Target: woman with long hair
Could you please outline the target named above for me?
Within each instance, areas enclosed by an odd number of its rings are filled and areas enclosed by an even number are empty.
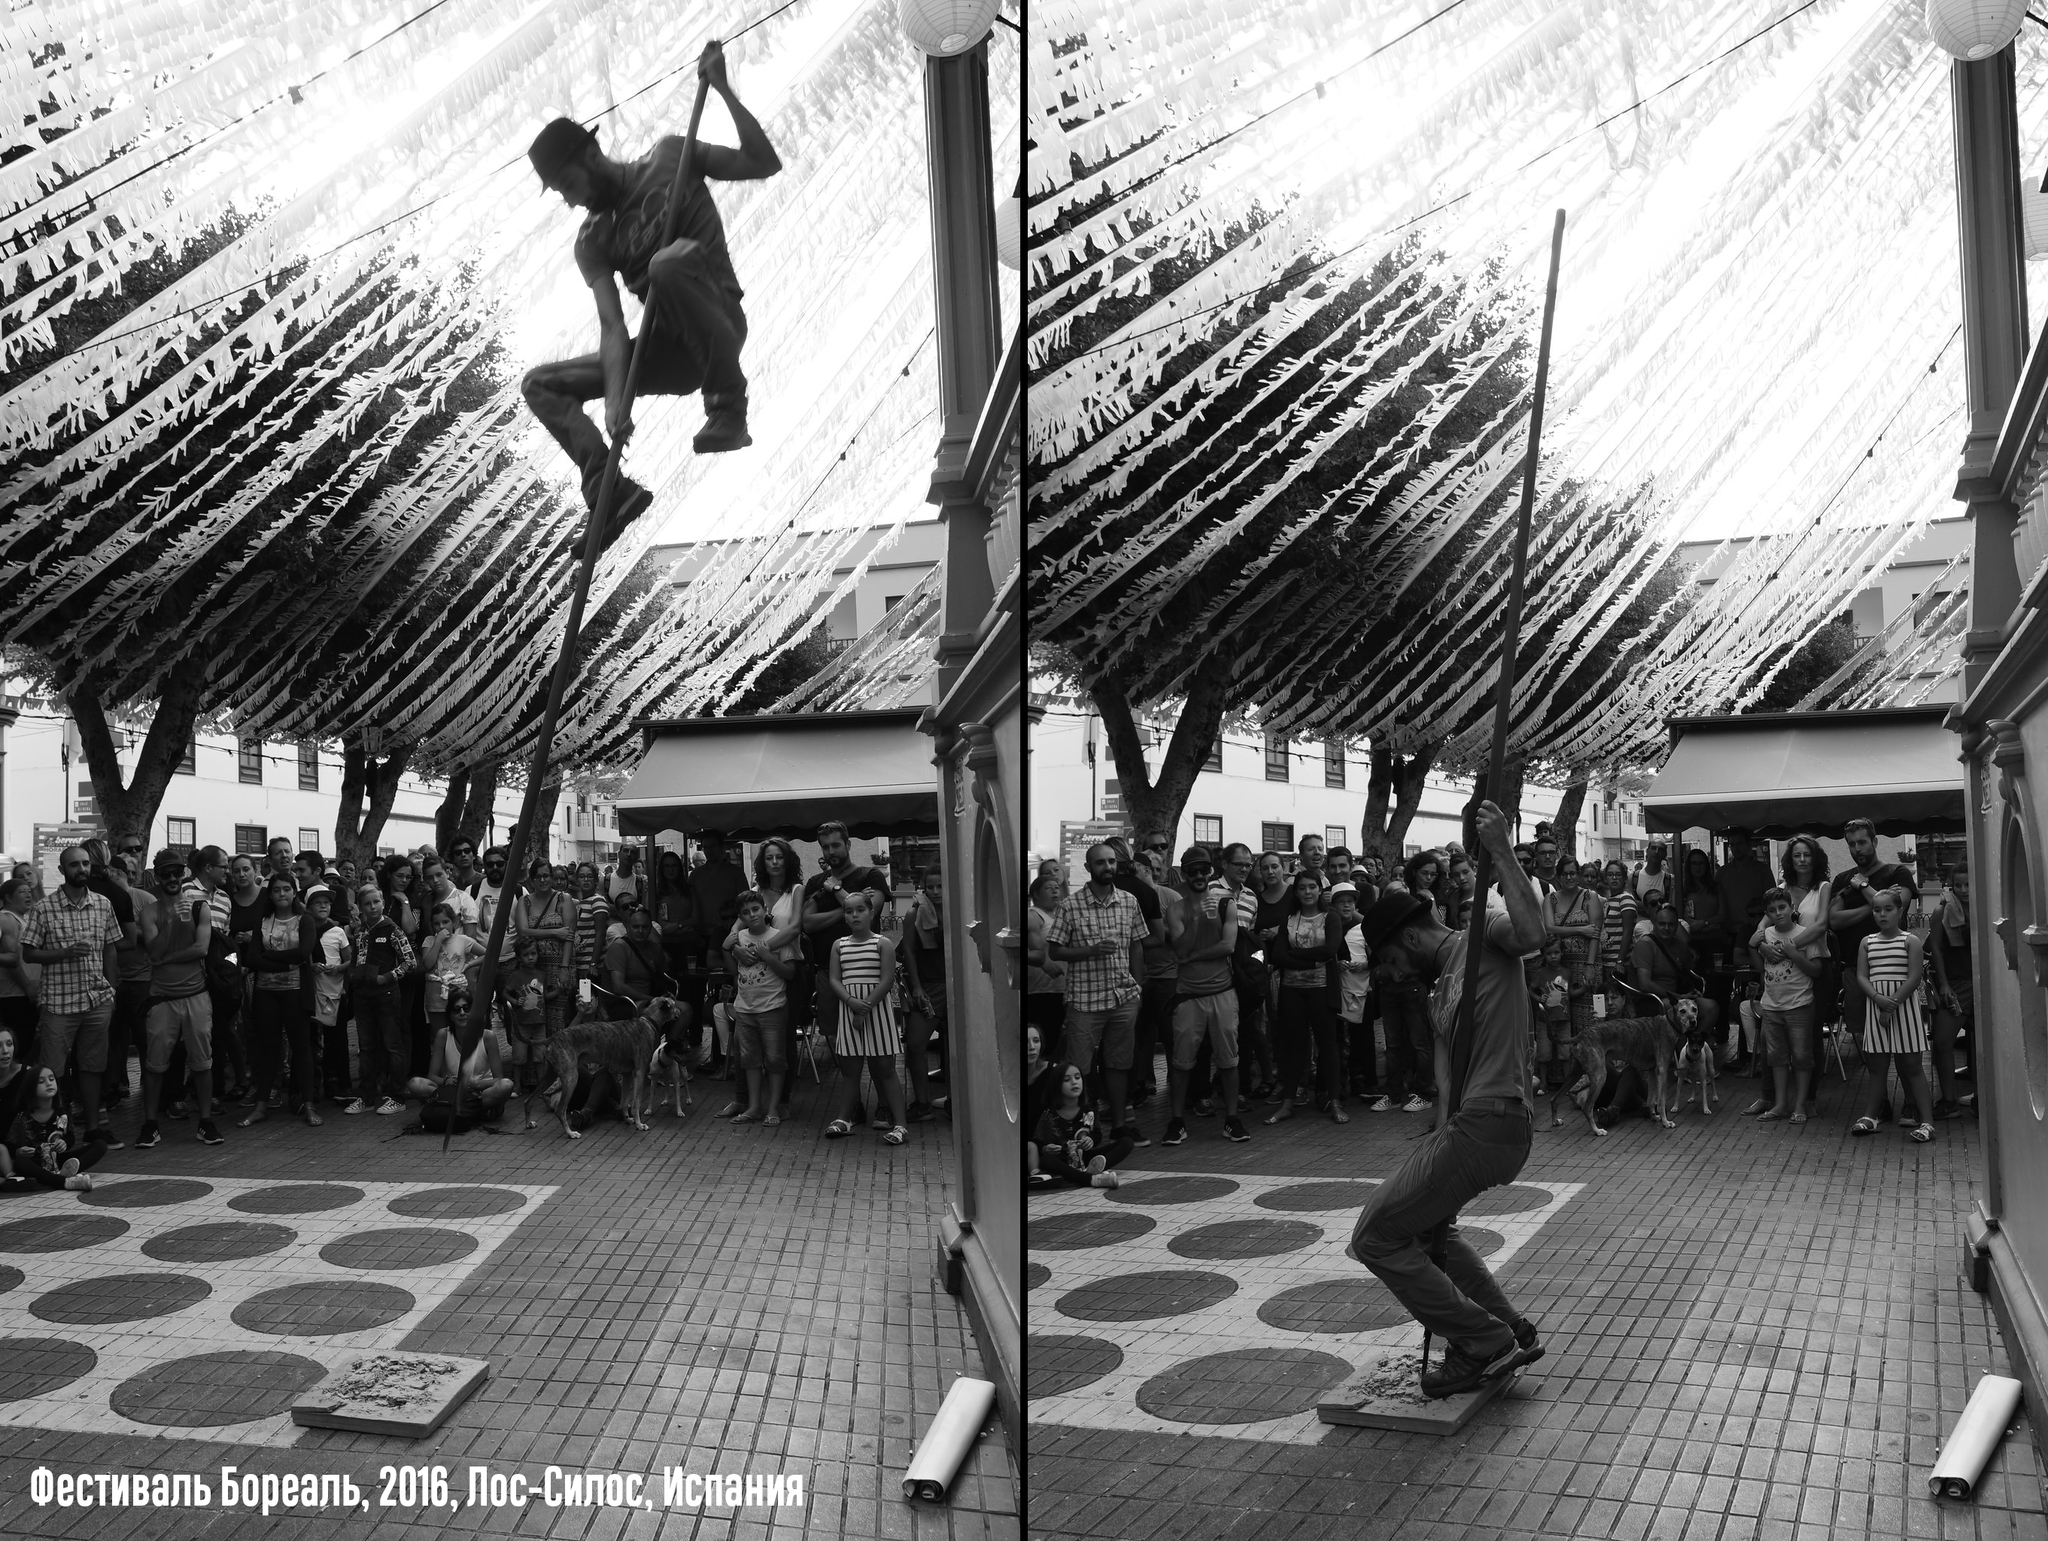
[[[385,911],[406,937],[416,959],[425,940],[433,931],[426,912],[430,905],[415,861],[408,855],[400,853],[381,860],[377,881],[384,898]],[[399,1018],[405,1029],[411,1057],[406,1073],[408,1077],[424,1073],[430,1051],[430,1036],[426,1031],[422,976],[416,971],[400,981]]]
[[[668,972],[680,981],[688,976],[693,959],[690,945],[694,915],[694,902],[688,886],[688,870],[680,852],[664,848],[659,854],[653,878],[651,908],[653,922]]]
[[[528,883],[513,914],[519,941],[532,943],[546,991],[546,1027],[551,1036],[567,1025],[575,989],[574,945],[576,936],[576,911],[569,897],[554,888],[553,867],[543,858],[535,858],[528,866]]]
[[[1427,900],[1433,905],[1439,923],[1447,922],[1444,888],[1444,863],[1440,853],[1434,850],[1424,850],[1409,858],[1402,868],[1402,884],[1412,896]]]
[[[1042,1044],[1055,1058],[1062,1042],[1065,1011],[1065,980],[1067,965],[1052,959],[1047,950],[1047,933],[1063,899],[1063,885],[1058,873],[1040,873],[1028,887],[1026,958],[1028,969],[1025,1018],[1038,1030]]]
[[[1627,978],[1635,937],[1639,905],[1631,883],[1631,873],[1627,864],[1616,858],[1605,863],[1601,873],[1606,884],[1599,944],[1599,975],[1608,993],[1618,992]]]
[[[770,934],[762,947],[787,949],[795,953],[796,972],[787,989],[789,1005],[785,1060],[791,1071],[781,1082],[781,1116],[788,1117],[788,1099],[796,1079],[798,1035],[815,1017],[815,976],[801,945],[802,872],[800,858],[787,840],[771,836],[762,842],[753,862],[754,887],[767,905]]]
[[[1592,1027],[1592,996],[1599,987],[1599,960],[1604,924],[1605,902],[1601,895],[1581,885],[1582,868],[1576,857],[1567,852],[1559,854],[1554,868],[1556,887],[1544,900],[1545,918],[1551,938],[1557,941],[1568,978],[1569,1023],[1574,1038]],[[1562,1076],[1568,1068],[1569,1056],[1553,1060],[1550,1069],[1554,1076]]]
[[[318,1081],[306,1011],[308,945],[302,929],[303,916],[295,880],[289,872],[279,872],[269,879],[254,938],[243,950],[244,962],[256,972],[250,1023],[258,1096],[239,1126],[247,1128],[268,1118],[267,1096],[281,1085],[284,1055],[289,1052],[292,1092],[287,1103],[303,1112],[309,1124],[321,1122],[313,1107]]]
[[[1306,866],[1295,873],[1292,888],[1295,906],[1269,952],[1281,974],[1276,1049],[1282,1061],[1283,1096],[1277,1110],[1264,1121],[1270,1126],[1293,1116],[1295,1096],[1309,1084],[1311,1053],[1316,1060],[1314,1099],[1339,1123],[1349,1122],[1341,1104],[1341,1044],[1336,1014],[1329,999],[1327,970],[1335,964],[1335,949],[1331,944],[1320,879]]]

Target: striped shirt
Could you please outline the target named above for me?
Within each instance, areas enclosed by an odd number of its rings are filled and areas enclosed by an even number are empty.
[[[1109,1011],[1128,1003],[1140,993],[1140,985],[1130,972],[1129,944],[1145,940],[1150,930],[1136,898],[1125,890],[1112,888],[1108,900],[1098,900],[1090,884],[1064,898],[1048,932],[1048,942],[1065,947],[1087,947],[1113,941],[1118,949],[1107,957],[1090,957],[1068,962],[1066,998],[1071,1011]]]
[[[85,944],[90,950],[83,957],[45,964],[41,992],[42,1011],[67,1015],[87,1012],[112,1004],[116,990],[104,971],[104,949],[121,941],[121,928],[112,905],[104,896],[88,890],[82,902],[72,902],[65,886],[40,901],[28,914],[22,941],[29,948],[53,949]]]

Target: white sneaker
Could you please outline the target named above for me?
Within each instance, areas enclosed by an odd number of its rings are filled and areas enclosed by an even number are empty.
[[[1402,1111],[1409,1113],[1427,1112],[1431,1110],[1433,1104],[1418,1095],[1412,1095],[1402,1107]]]
[[[1120,1181],[1117,1173],[1113,1171],[1104,1171],[1094,1174],[1091,1178],[1091,1185],[1098,1188],[1113,1189],[1119,1187]]]
[[[1382,1095],[1369,1105],[1369,1112],[1382,1113],[1395,1110],[1396,1106],[1391,1096]]]
[[[343,1110],[344,1115],[359,1115],[371,1110],[362,1098],[355,1098]]]
[[[404,1112],[404,1104],[396,1099],[386,1096],[375,1110],[378,1115],[389,1116]]]
[[[65,1188],[70,1191],[89,1192],[93,1190],[93,1181],[89,1176],[81,1173],[76,1173],[65,1178],[64,1183]]]

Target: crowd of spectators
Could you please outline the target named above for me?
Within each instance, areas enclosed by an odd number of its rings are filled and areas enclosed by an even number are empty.
[[[282,1115],[319,1128],[328,1114],[393,1116],[447,1102],[458,1077],[480,1094],[487,1115],[542,1077],[545,1041],[579,1014],[633,1017],[662,995],[680,1003],[672,1046],[694,1052],[698,1074],[734,1082],[722,1118],[773,1126],[787,1117],[801,1035],[838,1050],[829,1137],[844,1136],[869,1117],[888,1145],[904,1144],[907,1124],[947,1116],[942,1083],[947,994],[943,872],[926,868],[902,918],[885,861],[857,866],[846,827],[830,822],[816,831],[821,860],[809,875],[790,842],[768,838],[745,867],[745,846],[707,830],[690,858],[668,849],[650,874],[628,844],[615,864],[529,862],[521,879],[509,877],[507,848],[463,839],[358,864],[274,840],[262,857],[210,847],[160,849],[144,869],[141,841],[91,839],[60,852],[61,882],[46,892],[32,867],[17,865],[0,888],[0,1187],[91,1187],[90,1169],[115,1150],[154,1148],[179,1123],[205,1144],[224,1144],[223,1122],[245,1129]],[[509,903],[482,1039],[466,1061],[454,1043],[477,997],[489,934]],[[586,1126],[616,1108],[618,1093],[591,1064],[570,1121]]]
[[[1157,833],[1099,843],[1086,852],[1088,882],[1070,892],[1054,862],[1033,875],[1027,912],[1026,1181],[1117,1186],[1119,1165],[1152,1143],[1139,1110],[1164,1102],[1161,1144],[1182,1144],[1204,1118],[1233,1142],[1253,1138],[1247,1121],[1274,1127],[1308,1112],[1348,1124],[1352,1110],[1434,1116],[1438,1091],[1428,985],[1366,949],[1358,920],[1384,891],[1423,897],[1445,926],[1464,927],[1475,899],[1475,866],[1458,844],[1411,854],[1396,869],[1308,834],[1293,854],[1192,846],[1170,862],[1170,841]],[[1544,823],[1517,853],[1541,897],[1548,936],[1526,965],[1535,1029],[1530,1046],[1530,1097],[1576,1090],[1578,1039],[1598,1016],[1661,1014],[1689,999],[1726,1076],[1755,1079],[1755,1094],[1739,1091],[1740,1112],[1763,1123],[1811,1119],[1822,1053],[1852,1049],[1872,1071],[1851,1133],[1872,1134],[1890,1116],[1923,1144],[1936,1121],[1975,1113],[1958,1053],[1971,1021],[1968,870],[1952,866],[1936,902],[1924,907],[1911,868],[1880,861],[1874,826],[1858,818],[1844,828],[1850,870],[1832,876],[1822,843],[1804,835],[1788,842],[1775,873],[1743,831],[1724,837],[1725,860],[1694,846],[1673,862],[1663,842],[1650,843],[1641,861],[1581,865]],[[1595,1114],[1603,1124],[1649,1110],[1651,1088],[1615,1062]],[[1895,1066],[1902,1095],[1895,1111],[1888,1086]]]

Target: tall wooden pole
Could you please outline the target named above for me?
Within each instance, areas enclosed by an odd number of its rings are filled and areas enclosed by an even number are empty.
[[[459,1113],[463,1098],[463,1079],[458,1067],[476,1047],[488,1025],[497,967],[512,904],[518,891],[564,696],[575,671],[580,633],[588,593],[612,509],[623,449],[623,438],[613,436],[601,485],[587,522],[569,610],[540,723],[519,816],[508,845],[507,868],[485,948],[470,1014],[456,1031],[459,1051],[454,1107]],[[708,91],[708,82],[700,75],[682,153],[668,203],[659,250],[673,242]],[[624,399],[628,414],[636,395],[654,325],[644,316],[630,356]],[[444,1133],[443,1152],[448,1149],[453,1121]]]
[[[1505,765],[1513,692],[1518,672],[1519,631],[1524,602],[1528,551],[1535,496],[1565,214],[1561,208],[1555,214],[1521,498],[1512,546],[1510,578],[1503,617],[1491,744],[1483,786],[1497,788]],[[1451,1082],[1441,1102],[1446,1123],[1461,1104],[1471,1053],[1489,888],[1493,881],[1492,858],[1483,841],[1475,841],[1475,890],[1469,918],[1462,989],[1451,1039]],[[1447,1239],[1448,1220],[1432,1235],[1431,1256],[1440,1268]],[[1426,1364],[1429,1346],[1426,1332],[1423,1356]]]

